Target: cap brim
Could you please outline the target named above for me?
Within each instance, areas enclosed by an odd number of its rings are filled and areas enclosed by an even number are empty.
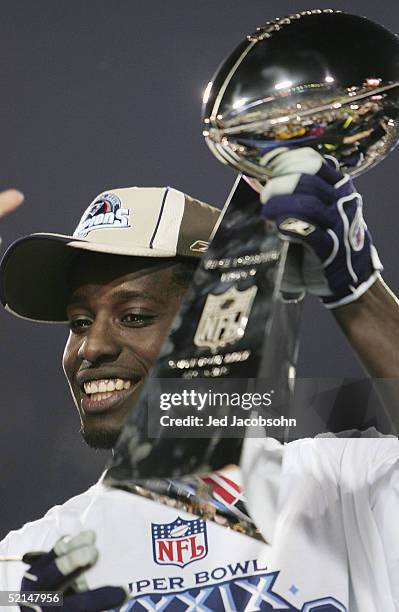
[[[44,233],[31,235],[20,239],[13,243],[6,252],[0,264],[0,296],[3,306],[15,315],[29,320],[54,323],[67,321],[66,306],[69,292],[68,283],[68,272],[77,250],[141,257],[175,257],[175,253],[142,247],[116,249],[108,244],[100,244],[78,239],[72,236]]]

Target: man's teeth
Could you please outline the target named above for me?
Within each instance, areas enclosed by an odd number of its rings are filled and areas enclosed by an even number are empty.
[[[105,379],[90,381],[84,383],[84,390],[87,395],[91,395],[91,400],[98,401],[106,399],[112,396],[115,391],[128,390],[131,386],[131,380],[116,378],[118,379]]]

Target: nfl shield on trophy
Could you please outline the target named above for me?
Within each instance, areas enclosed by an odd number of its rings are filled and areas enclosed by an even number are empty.
[[[209,294],[206,299],[204,306],[194,337],[194,344],[198,347],[207,347],[212,350],[216,350],[219,347],[224,347],[229,344],[233,344],[245,334],[245,330],[257,290],[257,286],[253,286],[240,292],[236,287],[232,287],[225,292],[219,295]]]

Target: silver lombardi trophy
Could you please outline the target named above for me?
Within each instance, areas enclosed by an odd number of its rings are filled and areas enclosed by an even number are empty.
[[[242,173],[255,190],[260,191],[269,177],[266,161],[276,149],[292,149],[311,146],[322,155],[336,159],[343,173],[356,177],[376,165],[397,145],[399,136],[399,37],[383,27],[363,17],[331,9],[315,9],[295,13],[266,23],[247,36],[220,66],[206,88],[203,103],[203,134],[207,144],[217,158]],[[320,260],[309,250],[290,244],[281,288],[294,287],[298,295],[306,289],[319,296],[331,294],[320,268]],[[280,343],[289,341],[297,331],[292,327],[280,326]],[[270,340],[264,350],[276,354],[276,348]]]
[[[206,89],[204,96],[203,117],[206,142],[218,159],[242,173],[232,192],[208,250],[205,254],[145,389],[120,438],[105,483],[137,493],[145,489],[147,495],[161,499],[173,497],[187,503],[180,488],[172,491],[170,480],[217,469],[229,463],[238,463],[244,430],[233,439],[221,427],[205,437],[191,439],[191,433],[172,440],[161,426],[151,396],[158,380],[206,381],[207,375],[230,387],[234,380],[252,379],[254,386],[262,377],[278,381],[283,405],[289,404],[298,346],[300,305],[294,298],[289,304],[279,291],[286,254],[276,234],[267,227],[260,213],[260,201],[255,191],[268,177],[262,162],[266,154],[278,147],[314,147],[323,155],[329,154],[337,158],[343,171],[356,175],[377,164],[398,142],[399,84],[399,39],[386,29],[366,19],[329,9],[305,11],[266,24],[247,37],[220,67]],[[204,513],[204,495],[197,492],[190,501],[190,511]],[[248,519],[239,519],[239,528],[251,535],[257,535]],[[282,431],[280,439],[290,438]]]
[[[205,139],[211,150],[219,160],[246,174],[264,181],[268,174],[261,164],[265,154],[278,147],[313,147],[323,155],[329,154],[337,158],[343,172],[356,176],[377,164],[394,148],[398,140],[399,86],[399,38],[385,28],[365,18],[330,9],[316,9],[290,15],[267,23],[248,36],[223,63],[207,86],[204,96],[203,118]]]

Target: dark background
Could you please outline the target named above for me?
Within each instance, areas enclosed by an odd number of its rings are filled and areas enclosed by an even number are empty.
[[[222,59],[248,33],[271,18],[307,8],[328,8],[330,2],[291,2],[287,0],[152,0],[2,0],[0,7],[0,188],[18,187],[27,195],[23,208],[0,222],[3,241],[0,252],[15,238],[34,231],[71,232],[91,199],[104,189],[125,186],[174,186],[210,203],[222,204],[234,178],[234,172],[218,163],[208,151],[201,138],[200,107],[203,88]],[[1,411],[0,416],[0,536],[43,514],[45,510],[79,492],[97,479],[107,455],[86,448],[78,433],[78,422],[60,366],[67,330],[64,326],[33,324],[0,312]],[[399,152],[394,154],[370,173],[358,180],[358,187],[365,196],[366,217],[386,268],[385,277],[394,290],[398,290],[397,242],[398,212],[395,176]],[[307,376],[357,376],[361,370],[331,316],[312,300],[307,303],[303,323],[300,374]],[[399,6],[395,0],[382,2],[349,0],[344,2],[336,0],[333,7],[362,14],[399,32]]]

